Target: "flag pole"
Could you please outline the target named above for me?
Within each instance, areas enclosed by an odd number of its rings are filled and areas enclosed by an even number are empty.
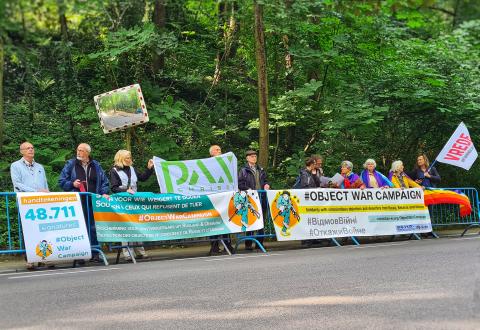
[[[430,165],[427,170],[428,173],[436,162],[436,158]]]

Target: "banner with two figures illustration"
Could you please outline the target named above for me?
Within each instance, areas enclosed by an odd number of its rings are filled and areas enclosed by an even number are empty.
[[[189,196],[176,194],[137,193],[133,195],[126,193],[111,195],[109,199],[99,196],[92,197],[94,215],[98,242],[135,242],[169,240],[208,236],[257,230],[263,228],[263,218],[259,195],[256,191],[240,192],[233,191],[214,194]]]
[[[363,190],[355,189],[306,189],[302,190],[274,190],[266,191],[278,241],[317,239],[337,237],[362,236],[392,235],[431,232],[432,228],[428,210],[424,203],[424,195],[422,189],[367,189]]]

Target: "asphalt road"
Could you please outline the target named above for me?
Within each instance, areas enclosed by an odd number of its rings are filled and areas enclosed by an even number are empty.
[[[246,254],[242,255],[168,260],[131,264],[50,270],[26,273],[0,273],[0,328],[53,329],[88,328],[185,329],[227,328],[232,329],[340,329],[351,328],[390,329],[480,329],[480,236],[461,239],[441,239],[365,245],[358,247],[322,248],[273,252],[269,254]]]

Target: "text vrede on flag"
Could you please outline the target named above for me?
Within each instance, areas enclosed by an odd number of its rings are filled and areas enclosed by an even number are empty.
[[[461,122],[440,153],[437,157],[436,161],[460,167],[469,170],[474,162],[478,156],[478,154],[475,148],[467,128],[463,122]]]

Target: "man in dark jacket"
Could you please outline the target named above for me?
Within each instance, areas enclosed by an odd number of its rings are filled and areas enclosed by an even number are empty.
[[[270,188],[265,170],[257,164],[257,152],[253,150],[248,150],[246,153],[247,164],[241,168],[238,177],[238,186],[239,190],[246,190],[250,189],[255,190],[269,190]],[[263,214],[267,214],[265,211],[268,206],[266,202],[266,193],[260,193],[262,208],[264,210]],[[252,250],[252,240],[245,240],[245,246],[246,250]],[[262,229],[257,232],[260,235],[264,235],[264,230]],[[258,241],[263,244],[264,237],[259,237]],[[255,249],[260,249],[260,247],[256,245]]]
[[[78,145],[76,153],[78,157],[68,160],[63,169],[60,175],[59,182],[60,187],[65,191],[72,192],[88,192],[103,195],[108,198],[109,186],[109,181],[100,164],[95,160],[90,157],[91,148],[87,143],[82,143]],[[93,246],[98,245],[95,228],[91,200],[84,195],[81,195],[82,205],[89,232],[90,241]],[[93,261],[98,261],[98,254],[93,252]],[[89,211],[87,214],[87,208]]]

